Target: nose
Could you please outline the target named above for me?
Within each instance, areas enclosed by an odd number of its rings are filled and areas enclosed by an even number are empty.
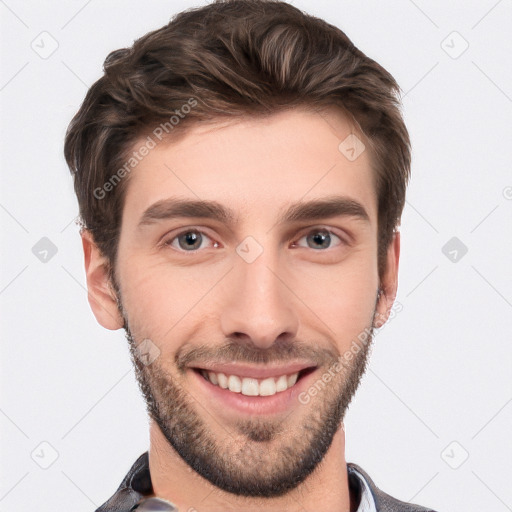
[[[254,261],[249,263],[236,256],[234,269],[228,274],[228,278],[223,289],[223,299],[220,305],[221,327],[225,336],[233,339],[248,338],[256,346],[262,349],[268,348],[279,338],[295,338],[299,323],[295,303],[295,297],[290,289],[284,273],[279,270],[276,257],[272,255],[270,250],[266,250]]]

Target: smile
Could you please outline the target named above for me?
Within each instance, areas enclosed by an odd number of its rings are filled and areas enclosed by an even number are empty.
[[[299,375],[299,371],[289,375],[283,375],[276,378],[271,377],[261,380],[253,378],[242,377],[235,375],[228,376],[223,373],[208,372],[202,369],[201,373],[205,379],[217,386],[235,393],[240,393],[246,396],[272,396],[279,392],[285,391],[296,383]]]
[[[233,409],[239,413],[247,413],[255,415],[273,414],[286,411],[290,407],[297,407],[300,403],[297,398],[302,388],[307,388],[310,375],[315,372],[316,367],[309,367],[289,373],[261,378],[250,377],[222,372],[216,372],[200,368],[192,368],[202,395],[206,395],[208,404],[217,405],[216,409],[223,414],[229,414]]]

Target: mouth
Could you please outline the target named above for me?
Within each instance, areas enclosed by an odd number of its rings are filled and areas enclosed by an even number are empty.
[[[272,375],[258,378],[224,372],[216,372],[203,368],[190,368],[201,395],[205,396],[207,403],[219,406],[219,412],[229,414],[229,411],[254,415],[277,414],[300,404],[297,397],[302,390],[307,388],[311,379],[318,367],[314,366],[300,369],[296,371],[288,371],[293,368],[274,371]],[[265,372],[258,372],[268,374],[269,370]],[[239,373],[248,373],[239,371]]]
[[[245,377],[234,373],[230,374],[223,372],[216,372],[200,368],[194,368],[193,370],[198,373],[208,382],[223,389],[236,393],[240,393],[246,396],[271,396],[291,388],[304,377],[316,369],[316,367],[310,367],[294,372],[284,372],[280,375],[270,376],[265,378]]]

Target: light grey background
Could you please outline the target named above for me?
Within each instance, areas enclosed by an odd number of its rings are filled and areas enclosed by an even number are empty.
[[[477,2],[332,0],[296,1],[292,3],[342,28],[359,48],[392,72],[404,91],[404,113],[413,143],[412,178],[402,224],[401,271],[398,298],[404,309],[377,335],[371,364],[346,418],[347,460],[360,464],[383,490],[396,497],[446,511],[512,511],[512,449],[510,437],[512,414],[511,350],[512,172],[512,74],[510,65],[512,6],[510,0]],[[171,15],[200,1],[75,0],[59,2],[0,0],[2,55],[0,87],[2,190],[0,200],[3,249],[0,282],[2,348],[0,413],[1,445],[0,512],[72,510],[76,512],[92,511],[113,493],[135,459],[148,448],[148,427],[144,407],[133,374],[123,331],[106,331],[96,323],[87,303],[80,239],[74,222],[78,208],[62,153],[65,130],[90,85],[100,76],[103,60],[109,51],[130,45],[134,39],[167,23]],[[51,240],[58,252],[45,254],[44,236]],[[462,242],[468,251],[462,258]]]

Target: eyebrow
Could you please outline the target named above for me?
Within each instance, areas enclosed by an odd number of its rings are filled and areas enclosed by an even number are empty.
[[[171,198],[161,200],[148,207],[141,216],[138,227],[154,224],[162,220],[167,220],[175,218],[202,218],[215,220],[227,224],[236,224],[238,218],[234,211],[215,201]],[[331,196],[326,198],[307,201],[299,201],[289,206],[279,217],[277,223],[290,223],[328,218],[339,216],[353,217],[368,223],[370,219],[366,210],[361,203],[353,199],[342,196]]]
[[[278,223],[289,223],[302,221],[315,220],[340,216],[353,217],[369,223],[370,219],[366,210],[362,204],[353,199],[341,196],[334,196],[305,202],[300,201],[289,206],[283,214],[278,218]]]
[[[196,217],[217,220],[226,224],[235,224],[235,216],[233,211],[214,201],[178,199],[176,198],[168,198],[170,199],[161,200],[148,207],[144,212],[139,222],[139,227],[146,225],[152,224],[161,220],[164,220],[183,217],[192,218]]]

